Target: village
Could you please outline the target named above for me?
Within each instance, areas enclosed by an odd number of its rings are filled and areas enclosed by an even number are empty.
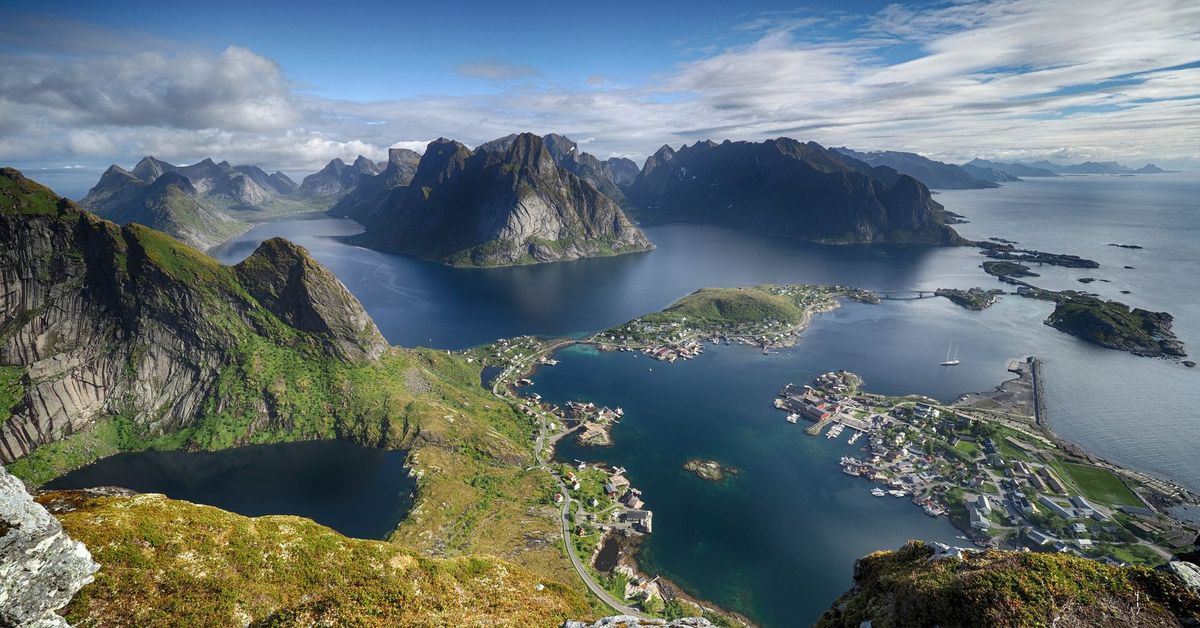
[[[809,422],[806,433],[842,443],[857,447],[856,451],[839,459],[844,473],[876,483],[870,494],[880,498],[908,498],[931,517],[946,516],[970,540],[980,547],[1066,552],[1116,565],[1164,563],[1176,551],[1190,546],[1198,536],[1195,527],[1171,517],[1166,507],[1183,497],[1182,489],[1081,458],[1035,426],[1031,417],[1026,426],[1006,415],[1004,420],[966,405],[943,405],[922,396],[889,397],[862,392],[862,379],[845,371],[822,374],[807,386],[786,385],[775,401],[775,407],[787,412],[787,423]],[[1012,362],[1009,369],[1026,378],[1033,360]]]
[[[741,344],[757,347],[765,352],[794,345],[814,314],[837,308],[836,296],[872,303],[880,301],[877,296],[868,291],[842,286],[790,284],[740,289],[715,289],[693,293],[664,311],[644,316],[595,335],[589,340],[601,351],[639,352],[656,360],[667,362],[692,359],[704,353],[704,341],[717,345]]]

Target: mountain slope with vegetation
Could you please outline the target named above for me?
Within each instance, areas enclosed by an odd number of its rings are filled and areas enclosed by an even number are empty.
[[[1084,626],[1107,625],[1144,626],[1178,626],[1200,620],[1200,597],[1171,574],[1142,567],[1115,567],[1071,555],[998,551],[967,553],[959,557],[935,557],[935,548],[913,541],[899,550],[877,552],[857,561],[853,588],[835,602],[815,625],[822,628],[872,626],[876,628],[939,626]]]
[[[66,531],[92,549],[102,568],[93,583],[82,589],[62,612],[72,624],[147,626],[209,625],[357,625],[436,626],[494,625],[557,626],[567,618],[590,614],[581,592],[506,561],[477,557],[431,558],[396,543],[350,539],[309,520],[291,516],[247,517],[158,495],[99,494],[82,490],[42,493],[37,500],[59,517]]]
[[[121,227],[102,220],[8,168],[0,174],[0,352],[2,400],[10,414],[0,426],[0,457],[11,472],[33,486],[107,455],[147,449],[219,449],[243,444],[337,438],[370,446],[408,450],[406,465],[418,479],[413,509],[391,538],[418,552],[435,557],[498,556],[536,572],[548,588],[553,583],[584,591],[563,551],[552,477],[533,466],[533,421],[479,386],[481,366],[442,351],[389,347],[354,297],[300,247],[282,240],[269,240],[238,266],[226,266],[168,236],[137,225]]]

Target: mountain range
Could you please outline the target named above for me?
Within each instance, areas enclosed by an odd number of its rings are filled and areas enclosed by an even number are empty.
[[[149,156],[144,158],[130,171],[114,164],[105,171],[98,182],[79,203],[86,209],[121,224],[138,223],[163,231],[199,248],[207,249],[246,229],[253,223],[280,214],[328,208],[322,197],[303,190],[282,172],[268,173],[254,165],[233,166],[226,162],[215,163],[210,157],[192,165],[178,166]]]
[[[894,151],[879,151],[863,152],[844,147],[832,149],[873,166],[885,166],[917,179],[932,189],[979,189],[1000,187],[993,178],[979,177],[960,166],[932,160],[915,153]]]
[[[1050,177],[1068,174],[1154,174],[1171,172],[1160,168],[1153,164],[1148,164],[1136,169],[1126,166],[1114,161],[1104,162],[1089,161],[1076,164],[1063,165],[1044,160],[1026,163],[1018,162],[996,162],[976,158],[962,166],[977,175],[986,176],[985,171],[995,171],[1011,177]]]
[[[407,182],[398,167],[360,180],[360,189],[349,194],[332,209],[331,214],[356,218],[367,230],[353,241],[372,248],[408,254],[456,265],[487,266],[532,263],[643,251],[653,247],[639,229],[630,222],[618,204],[588,181],[558,163],[551,151],[569,159],[569,148],[528,133],[483,144],[475,152],[458,142],[442,138],[430,143]],[[604,174],[602,170],[585,175],[594,178]]]
[[[956,244],[964,241],[946,222],[948,215],[921,181],[885,166],[873,166],[813,142],[802,143],[788,137],[756,143],[726,141],[720,144],[705,140],[677,151],[666,145],[647,159],[638,177],[626,191],[639,219],[648,224],[672,222],[706,223],[805,240],[831,242],[910,242]]]

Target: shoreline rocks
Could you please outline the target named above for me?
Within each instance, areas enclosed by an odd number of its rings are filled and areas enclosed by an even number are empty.
[[[694,474],[702,479],[715,482],[720,482],[725,480],[730,476],[739,474],[740,470],[734,467],[724,465],[714,460],[709,460],[694,458],[687,461],[682,468]]]

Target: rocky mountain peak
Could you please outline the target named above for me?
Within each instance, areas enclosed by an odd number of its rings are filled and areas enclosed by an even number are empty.
[[[191,181],[185,176],[177,172],[172,171],[168,171],[159,176],[151,185],[151,189],[160,189],[172,186],[178,187],[180,191],[190,195],[195,195],[197,192]]]
[[[380,170],[379,166],[374,162],[368,159],[364,156],[360,154],[356,158],[350,167],[355,173],[377,175]]]
[[[540,173],[549,174],[557,168],[557,162],[548,150],[542,138],[532,133],[520,133],[514,140],[511,145],[504,153],[503,161],[507,164],[522,167]]]
[[[579,155],[578,147],[577,143],[564,136],[557,134],[551,133],[542,137],[544,145],[555,161],[560,163],[565,160]]]
[[[273,238],[262,243],[249,257],[234,268],[240,282],[259,303],[286,323],[297,329],[327,335],[327,347],[335,356],[356,361],[377,359],[387,348],[388,344],[360,303],[330,271],[313,259],[306,249],[283,238]]]
[[[160,160],[152,156],[145,156],[135,166],[132,172],[134,176],[146,182],[151,182],[167,170],[174,168],[171,164]]]
[[[642,174],[647,175],[656,168],[671,160],[675,157],[676,153],[669,145],[664,145],[653,154],[647,158],[642,169]]]

